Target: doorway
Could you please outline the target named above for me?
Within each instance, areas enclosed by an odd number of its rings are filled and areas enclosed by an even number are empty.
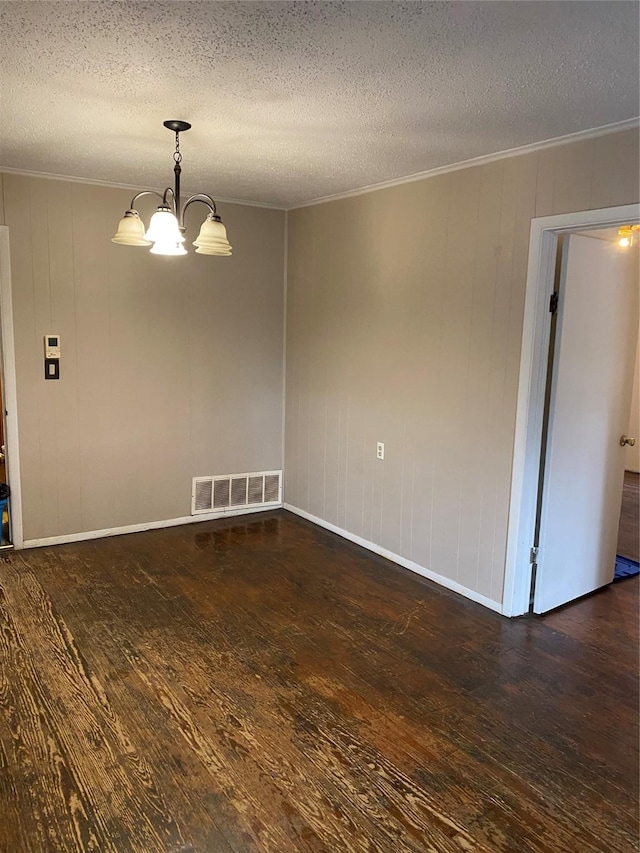
[[[631,408],[631,413],[628,430],[628,435],[637,439],[635,445],[626,446],[625,477],[618,543],[618,552],[619,556],[640,564],[640,408],[640,332],[637,350]]]
[[[544,613],[606,585],[613,581],[624,474],[627,435],[638,327],[638,272],[636,247],[620,248],[616,228],[564,234],[556,293],[557,311],[553,312],[545,420],[547,441],[543,442],[531,596],[533,613]]]
[[[624,559],[636,564],[640,563],[640,472],[625,469],[621,510],[618,533],[617,550],[617,555],[622,558],[621,562],[624,570]]]
[[[554,216],[532,220],[528,276],[527,281],[512,478],[511,500],[507,542],[507,559],[502,614],[509,616],[521,615],[529,611],[532,576],[538,557],[536,553],[536,525],[547,377],[548,358],[552,324],[551,299],[554,289],[556,261],[559,237],[606,226],[618,226],[638,221],[640,205],[627,206]],[[569,476],[567,471],[560,480]]]
[[[11,540],[9,517],[9,498],[10,490],[8,484],[6,458],[5,419],[4,417],[5,409],[3,401],[3,389],[2,372],[0,369],[0,550],[9,549],[13,547]]]
[[[21,491],[17,403],[17,383],[16,378],[11,274],[8,227],[0,225],[0,382],[1,386],[0,413],[4,449],[2,463],[4,478],[10,489],[10,497],[8,505],[3,514],[3,543],[0,550],[7,548],[21,548],[23,544]]]
[[[633,380],[629,415],[623,437],[627,443],[622,450],[624,471],[621,506],[618,525],[615,580],[637,574],[640,561],[640,440],[640,351],[640,328],[639,331],[633,370]],[[614,246],[618,243],[621,236],[617,228],[602,228],[578,233],[591,238],[602,240]],[[637,273],[639,266],[637,237],[629,247],[623,248],[622,251],[628,253]]]

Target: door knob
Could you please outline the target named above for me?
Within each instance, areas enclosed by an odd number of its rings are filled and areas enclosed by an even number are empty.
[[[626,435],[622,435],[620,438],[620,445],[624,447],[625,445],[634,446],[636,442],[636,438],[627,437]]]

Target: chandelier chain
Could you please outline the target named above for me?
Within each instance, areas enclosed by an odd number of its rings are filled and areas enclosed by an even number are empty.
[[[175,151],[173,157],[175,163],[178,164],[182,161],[182,156],[180,151],[179,132],[176,132],[176,146]]]

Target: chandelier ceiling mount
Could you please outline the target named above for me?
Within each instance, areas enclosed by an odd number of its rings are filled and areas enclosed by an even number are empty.
[[[192,126],[191,124],[185,121],[177,120],[168,120],[163,122],[163,126],[170,130],[174,131],[175,133],[179,133],[188,131]]]

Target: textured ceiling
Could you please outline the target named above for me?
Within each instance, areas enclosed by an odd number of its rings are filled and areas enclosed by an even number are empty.
[[[0,166],[140,186],[164,186],[171,181],[173,139],[161,122],[169,117],[189,120],[195,127],[182,137],[184,187],[228,198],[289,205],[397,178],[498,151],[628,119],[638,114],[638,3],[632,2],[331,2],[5,2],[0,4]]]

